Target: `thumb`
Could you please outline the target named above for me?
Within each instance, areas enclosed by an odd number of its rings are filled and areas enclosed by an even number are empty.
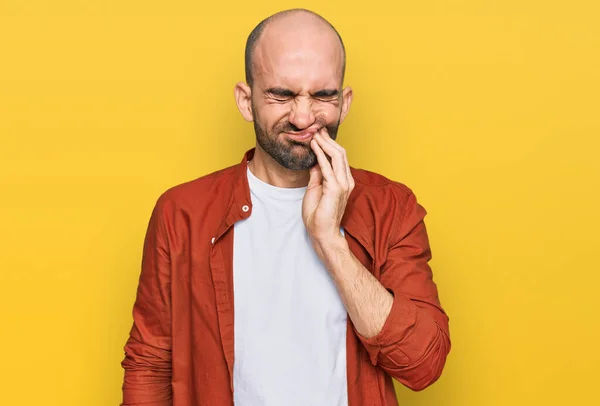
[[[309,180],[308,187],[309,189],[316,186],[320,186],[322,183],[322,173],[319,165],[317,164],[310,169],[309,176]]]

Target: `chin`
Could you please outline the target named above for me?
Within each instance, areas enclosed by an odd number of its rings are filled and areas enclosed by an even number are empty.
[[[316,156],[313,154],[304,154],[301,156],[295,156],[294,159],[288,159],[286,163],[287,163],[286,168],[293,170],[302,170],[300,171],[308,170],[318,164]]]

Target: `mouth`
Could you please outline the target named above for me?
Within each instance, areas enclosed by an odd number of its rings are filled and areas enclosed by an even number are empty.
[[[302,142],[309,141],[310,141],[315,134],[315,132],[306,132],[294,133],[286,132],[285,134],[290,138],[296,141]]]

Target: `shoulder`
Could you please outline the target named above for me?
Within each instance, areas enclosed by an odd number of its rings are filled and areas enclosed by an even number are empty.
[[[175,185],[167,189],[160,194],[156,203],[157,208],[164,209],[170,208],[175,209],[191,209],[195,210],[203,207],[211,202],[221,202],[226,199],[231,195],[232,189],[239,168],[239,164],[218,170],[194,179],[181,183]]]
[[[410,229],[423,220],[427,212],[418,202],[412,189],[403,183],[389,178],[377,173],[365,170],[351,168],[352,174],[355,181],[355,187],[349,199],[348,216],[361,225],[363,229],[368,230],[372,233],[379,232],[386,235],[388,240],[397,240]]]
[[[355,188],[357,197],[364,194],[382,198],[393,198],[402,201],[406,201],[415,195],[410,187],[401,182],[390,179],[387,177],[378,173],[362,169],[355,168],[351,168],[351,172],[355,181]]]

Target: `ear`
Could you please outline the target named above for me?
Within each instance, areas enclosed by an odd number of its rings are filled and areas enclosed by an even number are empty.
[[[349,87],[345,87],[342,92],[342,106],[340,118],[340,123],[342,123],[347,115],[349,111],[352,102],[353,96],[353,92],[351,88]]]
[[[235,86],[234,91],[234,95],[236,102],[238,108],[244,119],[249,122],[253,121],[252,107],[251,98],[251,89],[246,83],[242,82],[238,82]]]

